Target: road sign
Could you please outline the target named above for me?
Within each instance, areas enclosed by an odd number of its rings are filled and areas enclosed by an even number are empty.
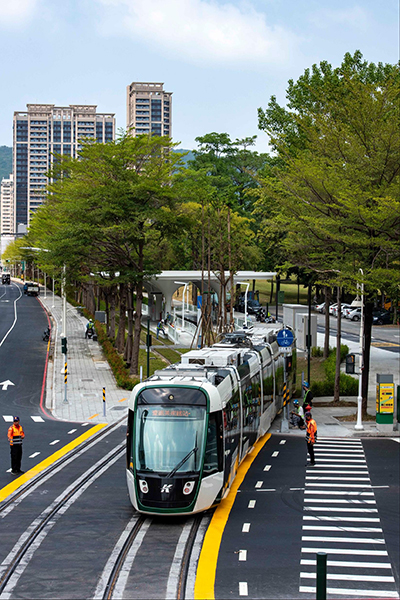
[[[277,335],[277,342],[279,346],[284,347],[288,347],[292,345],[294,340],[294,335],[292,331],[288,329],[285,328],[280,330]]]

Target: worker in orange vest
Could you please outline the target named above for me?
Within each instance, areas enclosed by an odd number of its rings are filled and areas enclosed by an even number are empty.
[[[317,440],[317,426],[316,422],[312,417],[311,412],[305,412],[306,430],[306,437],[307,447],[308,453],[310,457],[310,461],[309,466],[314,466],[315,464],[314,445]]]
[[[25,436],[23,429],[20,423],[19,417],[14,416],[13,421],[13,425],[10,426],[8,430],[8,439],[10,444],[11,460],[11,472],[14,474],[22,474],[21,468],[22,452],[22,446],[23,440]]]

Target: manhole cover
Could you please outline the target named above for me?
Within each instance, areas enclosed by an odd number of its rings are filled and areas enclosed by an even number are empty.
[[[114,410],[118,411],[123,410],[127,408],[126,406],[114,406],[109,409],[110,410]]]
[[[99,395],[95,393],[82,393],[81,396],[84,397],[96,397]]]
[[[108,367],[108,363],[104,362],[97,361],[99,362],[95,362],[95,365],[96,369],[107,369]]]
[[[81,379],[82,382],[92,382],[95,380],[93,379]]]

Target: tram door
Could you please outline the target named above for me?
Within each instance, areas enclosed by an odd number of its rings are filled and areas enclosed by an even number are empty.
[[[242,409],[243,413],[242,417],[243,427],[243,435],[242,454],[241,458],[243,458],[256,441],[260,422],[261,410],[261,391],[260,376],[259,372],[251,377],[248,374],[242,382]]]
[[[225,446],[225,459],[224,482],[224,487],[230,486],[233,479],[236,473],[239,461],[239,455],[238,457],[240,438],[240,401],[239,390],[237,389],[234,393],[223,411],[223,425]]]

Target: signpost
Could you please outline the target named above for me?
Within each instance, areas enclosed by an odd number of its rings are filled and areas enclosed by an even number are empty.
[[[292,345],[294,341],[294,336],[293,332],[289,329],[285,328],[279,331],[277,335],[277,342],[280,347],[286,348]]]

